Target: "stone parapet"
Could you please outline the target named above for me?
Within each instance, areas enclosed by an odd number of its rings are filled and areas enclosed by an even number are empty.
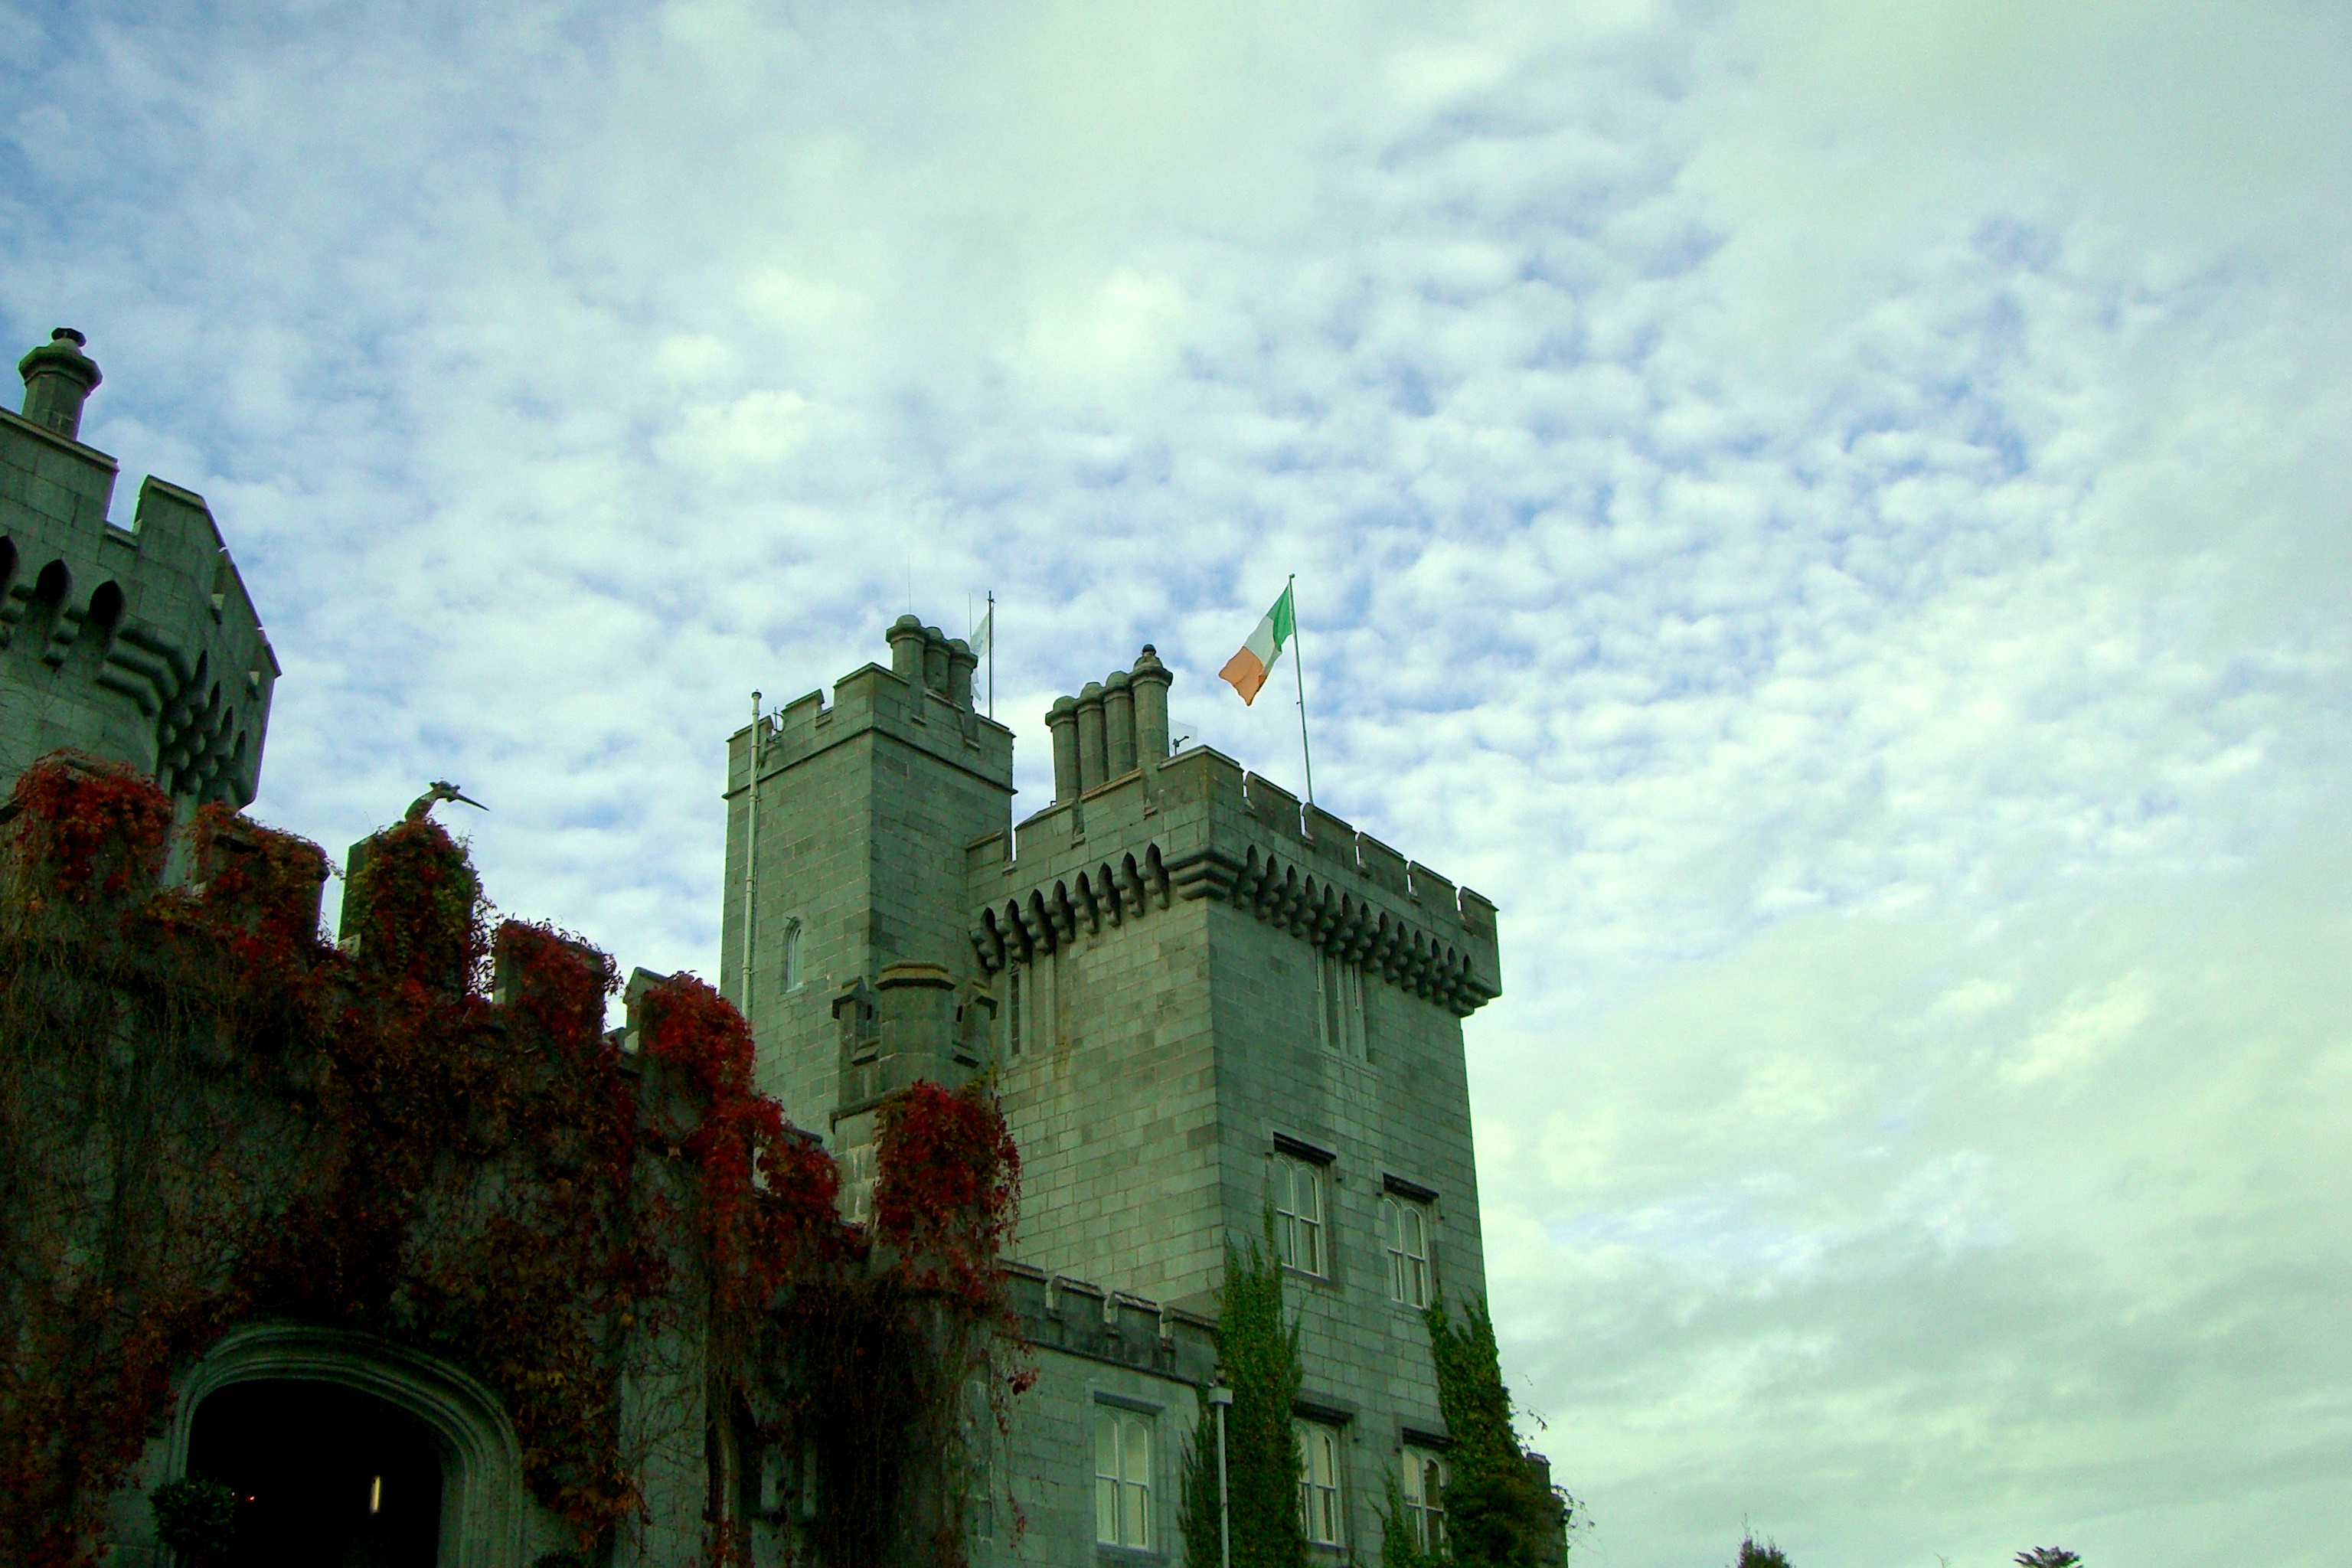
[[[759,745],[758,775],[764,778],[873,730],[931,756],[1004,786],[1010,792],[1012,771],[1012,731],[950,697],[877,665],[869,664],[836,681],[829,706],[822,690],[810,692],[735,732],[730,742],[728,794],[730,797],[751,781],[751,745],[756,733]]]
[[[1030,1347],[1119,1365],[1198,1386],[1213,1382],[1217,1363],[1213,1321],[1186,1310],[1017,1263],[1000,1266],[1010,1310]]]
[[[113,458],[35,419],[0,410],[0,647],[26,656],[16,686],[35,700],[0,714],[0,788],[36,756],[60,745],[75,745],[151,773],[174,797],[244,807],[257,794],[264,740],[278,666],[247,590],[203,497],[151,476],[142,486],[131,531],[106,521],[118,467]]]
[[[973,909],[970,936],[983,971],[992,972],[1071,940],[1165,908],[1175,899],[1223,900],[1465,1017],[1501,992],[1496,910],[1490,900],[1454,883],[1203,746],[1057,803],[1005,835],[992,835],[969,847],[966,867]]]

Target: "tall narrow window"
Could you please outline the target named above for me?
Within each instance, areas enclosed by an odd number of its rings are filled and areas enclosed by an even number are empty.
[[[1391,1299],[1414,1308],[1427,1308],[1431,1299],[1427,1216],[1425,1205],[1389,1194],[1381,1200],[1382,1226],[1389,1264]]]
[[[789,992],[801,984],[800,963],[800,942],[803,923],[796,918],[787,920],[783,928],[780,970],[782,991]]]
[[[1323,1048],[1336,1054],[1369,1060],[1361,969],[1336,956],[1318,953],[1316,963],[1318,1039]]]
[[[1445,1547],[1444,1493],[1446,1479],[1444,1460],[1436,1454],[1408,1446],[1402,1451],[1402,1497],[1406,1518],[1416,1545],[1424,1552],[1442,1555]]]
[[[1097,1405],[1094,1413],[1097,1536],[1099,1543],[1149,1550],[1151,1546],[1151,1428],[1149,1415]]]
[[[1320,1166],[1311,1162],[1285,1153],[1273,1156],[1272,1178],[1277,1257],[1284,1265],[1313,1276],[1325,1274],[1324,1222]]]
[[[1023,1052],[1024,994],[1024,966],[1015,962],[1007,968],[1007,985],[1006,1037],[1008,1057],[1020,1057]]]
[[[1309,1543],[1335,1546],[1344,1545],[1340,1485],[1339,1435],[1337,1428],[1318,1422],[1300,1422],[1297,1429],[1304,1460],[1299,1486],[1299,1508],[1303,1531]]]
[[[852,1146],[837,1154],[839,1167],[838,1206],[843,1217],[853,1224],[862,1224],[869,1217],[877,1173],[877,1150],[871,1140]]]

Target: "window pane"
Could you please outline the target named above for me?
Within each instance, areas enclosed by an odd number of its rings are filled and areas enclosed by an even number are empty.
[[[1097,1406],[1094,1418],[1096,1472],[1097,1476],[1118,1479],[1118,1440],[1116,1416],[1110,1410]]]
[[[1124,1529],[1122,1543],[1132,1547],[1146,1548],[1150,1546],[1148,1521],[1149,1516],[1149,1488],[1138,1485],[1129,1485],[1123,1489],[1126,1509],[1122,1522]]]
[[[1103,1542],[1118,1544],[1118,1482],[1108,1478],[1097,1478],[1096,1489],[1097,1541]]]
[[[1125,1434],[1125,1451],[1122,1479],[1130,1483],[1146,1484],[1150,1479],[1150,1433],[1147,1424],[1139,1417],[1129,1416],[1122,1419]]]

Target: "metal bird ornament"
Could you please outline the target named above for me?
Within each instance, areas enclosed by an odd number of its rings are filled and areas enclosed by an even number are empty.
[[[404,820],[416,821],[428,819],[433,805],[445,801],[454,801],[485,810],[488,808],[463,795],[457,786],[446,781],[434,781],[426,793],[410,805],[404,815]]]

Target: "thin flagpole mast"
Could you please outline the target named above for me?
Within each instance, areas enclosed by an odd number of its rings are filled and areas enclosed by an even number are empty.
[[[747,811],[746,850],[740,973],[739,991],[739,1010],[749,1028],[752,1009],[752,975],[754,916],[756,897],[758,792],[761,731],[761,692],[752,692],[752,723],[750,746],[751,767]]]
[[[1303,637],[1300,633],[1295,596],[1295,574],[1286,584],[1286,595],[1291,602],[1292,636],[1295,675],[1297,679],[1297,702],[1301,726],[1302,755],[1305,770],[1307,804],[1312,806],[1315,803],[1303,685]]]
[[[993,650],[997,639],[992,621],[993,595],[992,589],[987,595],[988,611],[985,624],[989,626],[988,651],[988,716],[992,721],[993,714]]]

